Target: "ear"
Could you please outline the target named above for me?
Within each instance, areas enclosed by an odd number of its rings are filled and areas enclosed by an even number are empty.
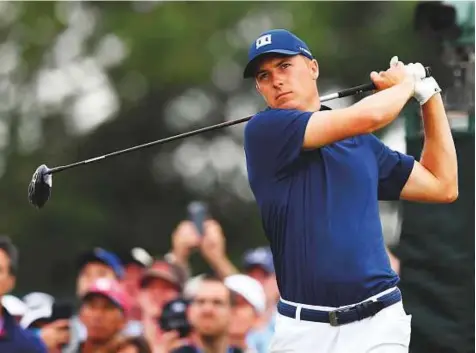
[[[319,76],[319,66],[316,59],[313,59],[310,64],[310,66],[312,74],[313,79],[316,80]]]
[[[260,95],[262,95],[259,84],[255,79],[255,87],[257,91]]]

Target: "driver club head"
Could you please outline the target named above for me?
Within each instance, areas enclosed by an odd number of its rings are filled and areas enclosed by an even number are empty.
[[[30,203],[34,206],[38,208],[42,208],[50,197],[52,185],[52,175],[47,173],[49,170],[47,166],[43,164],[44,165],[39,166],[34,173],[31,181],[28,188],[28,198]]]

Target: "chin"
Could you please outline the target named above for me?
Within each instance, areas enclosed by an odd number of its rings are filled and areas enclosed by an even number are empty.
[[[284,102],[280,103],[276,103],[274,107],[273,108],[277,109],[300,110],[300,105],[296,102],[292,100],[291,100]]]

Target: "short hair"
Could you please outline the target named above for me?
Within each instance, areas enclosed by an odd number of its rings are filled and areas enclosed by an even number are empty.
[[[139,353],[151,353],[152,351],[147,341],[144,337],[140,336],[133,336],[131,337],[127,337],[121,345],[120,348],[123,348],[129,345],[132,345],[137,348]]]
[[[217,282],[223,284],[229,293],[230,304],[232,307],[236,305],[236,293],[231,290],[225,285],[224,280],[219,277],[215,274],[205,273],[201,279],[202,282],[208,281],[211,282]]]
[[[16,275],[18,268],[18,263],[19,253],[17,247],[12,243],[11,239],[7,236],[0,236],[0,250],[3,250],[7,255],[10,261],[9,271],[10,275]]]

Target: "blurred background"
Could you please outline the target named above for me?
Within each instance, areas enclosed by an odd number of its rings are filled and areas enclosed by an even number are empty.
[[[368,82],[371,70],[385,70],[392,55],[398,55],[403,62],[421,62],[430,67],[442,88],[458,151],[460,174],[460,198],[454,205],[387,203],[381,204],[382,222],[388,246],[400,261],[402,288],[408,309],[414,313],[415,338],[423,347],[430,338],[440,337],[459,352],[474,352],[474,2],[176,2],[160,1],[88,2],[1,2],[0,14],[0,233],[9,236],[20,249],[20,269],[14,294],[42,291],[64,297],[75,297],[76,256],[97,246],[119,252],[139,246],[158,258],[172,249],[172,235],[178,224],[188,217],[187,206],[193,199],[207,202],[209,213],[222,226],[228,257],[238,267],[245,250],[266,244],[256,206],[247,181],[243,144],[243,125],[226,128],[55,175],[52,197],[44,209],[36,210],[27,201],[27,187],[35,168],[44,163],[50,167],[70,163],[216,123],[251,115],[265,107],[252,82],[241,79],[249,44],[263,31],[273,28],[288,28],[306,41],[320,65],[319,89],[322,94]],[[377,134],[392,148],[419,157],[422,137],[418,108],[410,102],[397,121]],[[208,263],[194,252],[189,259],[194,274],[208,270]],[[330,101],[332,108],[348,106],[363,96]]]

